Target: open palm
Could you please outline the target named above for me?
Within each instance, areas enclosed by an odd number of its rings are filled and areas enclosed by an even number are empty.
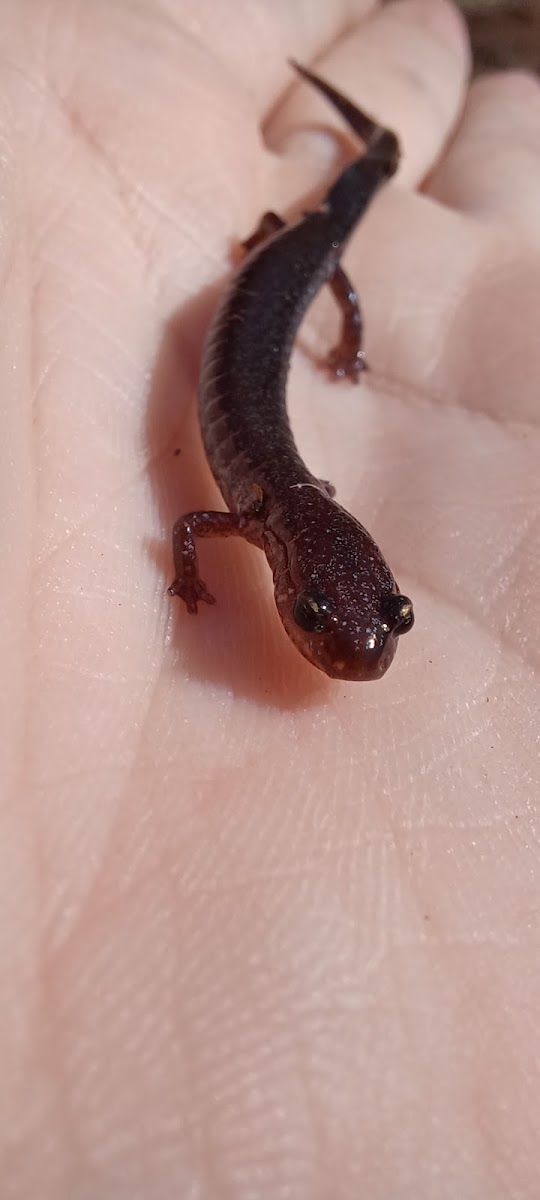
[[[537,757],[539,586],[538,297],[540,286],[540,87],[527,77],[487,78],[466,93],[467,50],[460,22],[444,0],[402,0],[383,9],[366,1],[232,5],[159,0],[4,0],[0,54],[2,381],[2,736],[1,1175],[5,1196],[84,1200],[245,1200],[409,1200],[532,1196],[538,1192],[539,1028]],[[405,155],[399,178],[378,197],[345,256],[363,303],[370,374],[358,387],[329,384],[314,361],[333,341],[338,317],[323,295],[305,323],[290,378],[291,416],[302,455],[376,538],[416,612],[416,625],[380,684],[335,684],[316,672],[290,646],[275,613],[268,567],[259,551],[233,541],[202,546],[202,570],[219,603],[193,619],[169,598],[172,521],[185,510],[220,504],[199,444],[194,400],[201,344],[236,242],[250,233],[264,209],[300,210],[336,171],[338,119],[319,97],[290,77],[288,55],[310,64],[400,135]]]

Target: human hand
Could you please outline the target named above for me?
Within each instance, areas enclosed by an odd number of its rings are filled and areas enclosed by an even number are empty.
[[[6,0],[3,11],[2,98],[3,505],[3,770],[2,1187],[9,1200],[172,1200],[290,1196],[291,1200],[423,1200],[528,1197],[538,1191],[538,837],[535,823],[538,641],[538,334],[540,168],[538,84],[520,76],[480,81],[470,90],[455,138],[444,148],[465,99],[467,52],[460,22],[443,0],[402,0],[382,11],[368,3],[222,5],[108,0],[72,7],[63,0]],[[285,66],[288,55],[312,65],[400,135],[405,153],[400,178],[379,196],[347,251],[347,268],[362,297],[371,375],[356,388],[329,384],[303,350],[331,346],[338,318],[323,295],[305,324],[290,381],[291,411],[301,453],[375,535],[417,615],[388,675],[378,684],[335,685],[310,668],[288,643],[274,609],[268,567],[259,551],[233,542],[202,546],[203,573],[219,602],[194,620],[169,601],[171,523],[185,509],[218,501],[199,447],[194,400],[200,348],[234,240],[247,236],[265,208],[286,212],[334,173],[336,115]]]

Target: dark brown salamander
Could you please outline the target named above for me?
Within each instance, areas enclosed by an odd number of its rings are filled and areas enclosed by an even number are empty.
[[[191,512],[177,521],[172,535],[176,577],[169,591],[183,599],[189,613],[196,613],[198,601],[214,602],[199,575],[195,545],[196,537],[241,535],[265,551],[272,569],[277,609],[287,633],[304,657],[331,677],[352,680],[381,678],[394,656],[398,635],[411,628],[414,619],[411,600],[399,593],[394,577],[368,531],[333,499],[334,489],[308,472],[295,447],[286,413],[286,385],[294,339],[307,308],[323,284],[329,283],[343,312],[343,335],[329,359],[333,375],[355,378],[364,365],[361,348],[362,326],[356,296],[338,262],[347,240],[379,188],[396,171],[400,149],[395,134],[382,128],[317,76],[293,63],[299,73],[327,97],[366,144],[365,154],[345,168],[318,209],[288,228],[273,214],[267,214],[255,235],[246,244],[249,253],[211,327],[203,354],[199,408],[201,431],[209,463],[230,512]]]

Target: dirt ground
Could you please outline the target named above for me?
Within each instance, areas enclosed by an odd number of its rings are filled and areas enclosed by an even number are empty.
[[[508,67],[524,67],[540,71],[540,0],[463,0],[462,7],[468,14],[477,70],[490,70]]]

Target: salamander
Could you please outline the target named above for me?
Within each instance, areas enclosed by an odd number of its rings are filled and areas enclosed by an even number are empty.
[[[196,538],[214,536],[242,536],[264,551],[273,573],[275,604],[286,632],[303,657],[329,676],[345,680],[380,679],[394,658],[398,637],[414,625],[413,602],[401,593],[380,549],[363,525],[336,502],[333,486],[311,474],[296,449],[287,416],[286,387],[294,341],[306,310],[323,285],[330,286],[343,313],[342,337],[327,360],[333,376],[356,380],[365,365],[362,347],[362,320],[356,294],[338,261],[355,227],[376,194],[397,169],[400,150],[395,134],[382,127],[312,71],[292,63],[297,72],[330,101],[364,143],[364,152],[345,167],[318,207],[288,227],[273,212],[265,215],[254,235],[244,244],[248,252],[211,325],[203,351],[199,395],[199,419],[206,456],[229,512],[199,511],[183,515],[173,526],[173,550],[176,576],[168,591],[183,600],[189,613],[196,614],[199,601],[215,602],[197,568]]]

